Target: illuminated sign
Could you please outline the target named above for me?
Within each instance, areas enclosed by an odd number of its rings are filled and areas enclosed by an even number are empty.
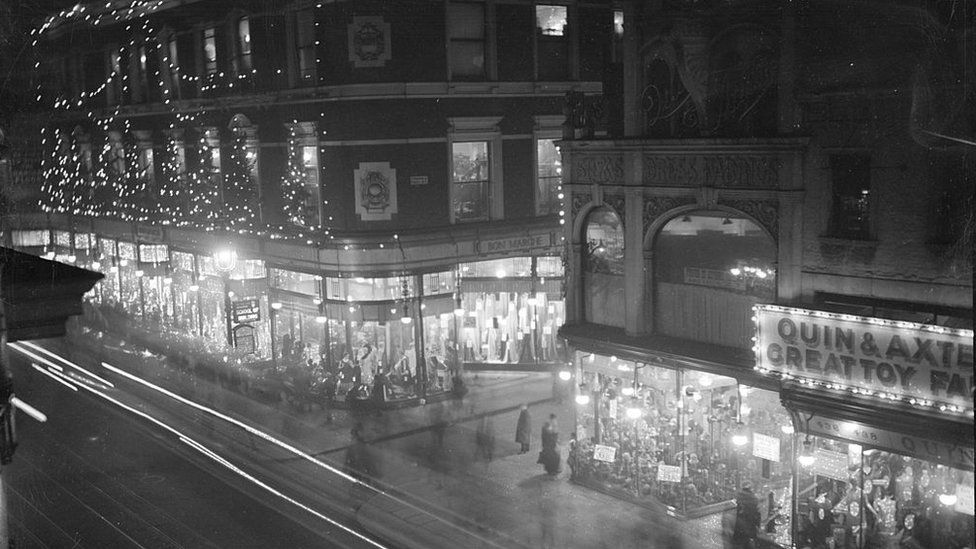
[[[876,393],[924,399],[970,407],[974,382],[973,353],[973,331],[907,322],[902,322],[761,304],[755,308],[757,332],[756,358],[758,368],[802,379],[808,379],[862,390],[866,393]]]

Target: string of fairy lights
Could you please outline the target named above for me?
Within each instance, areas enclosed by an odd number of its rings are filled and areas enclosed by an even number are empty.
[[[133,2],[131,9],[104,4],[111,12],[95,17],[81,5],[48,19],[36,34],[67,23],[72,17],[82,17],[92,24],[140,19],[124,26],[132,38],[109,53],[111,71],[103,82],[70,98],[58,93],[52,100],[53,111],[74,114],[83,111],[88,123],[106,135],[97,158],[91,159],[89,135],[49,128],[42,129],[41,145],[55,153],[42,158],[43,189],[42,210],[49,213],[115,217],[121,220],[216,231],[229,230],[244,235],[301,241],[321,245],[335,237],[324,223],[316,223],[318,215],[306,204],[309,184],[303,158],[305,138],[296,134],[293,122],[288,141],[289,163],[281,182],[287,224],[271,225],[259,219],[257,203],[257,147],[241,128],[233,128],[231,142],[223,147],[228,156],[222,160],[220,138],[216,128],[199,126],[208,109],[204,106],[182,113],[175,91],[180,86],[197,86],[201,92],[216,90],[217,80],[202,81],[200,76],[183,74],[166,44],[167,35],[154,31],[147,16],[164,2]],[[118,144],[132,142],[130,121],[121,114],[123,98],[139,85],[122,66],[122,58],[137,64],[140,71],[146,72],[146,51],[159,50],[160,67],[152,71],[162,104],[168,107],[175,120],[169,123],[159,164],[161,181],[152,182],[152,142],[130,147]],[[111,92],[116,105],[101,113],[92,102]],[[195,144],[195,166],[189,168],[184,147],[187,142]],[[77,143],[82,139],[88,149],[83,170]],[[236,76],[238,81],[253,77],[258,70],[251,69]],[[223,80],[224,72],[216,72],[229,91],[235,87],[233,80]],[[44,91],[38,83],[36,101],[44,102]],[[372,249],[373,245],[356,245],[355,248]],[[149,94],[149,89],[140,89],[139,94]],[[196,139],[189,139],[190,132],[196,132]],[[330,223],[334,218],[323,213]]]

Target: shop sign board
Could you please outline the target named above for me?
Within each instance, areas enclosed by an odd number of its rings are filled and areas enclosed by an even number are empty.
[[[259,300],[255,298],[233,301],[232,308],[233,320],[237,323],[255,322],[260,320],[260,313]]]
[[[616,447],[601,445],[595,445],[594,450],[593,459],[595,460],[613,463],[615,460]]]
[[[815,458],[814,463],[809,466],[810,472],[814,474],[849,483],[850,477],[848,470],[848,457],[847,453],[838,452],[827,450],[820,448],[816,448],[813,453]]]
[[[662,482],[672,482],[677,483],[681,481],[682,475],[680,466],[666,465],[662,463],[658,464],[657,481]]]
[[[758,433],[753,433],[753,456],[771,461],[780,462],[780,438],[765,435]]]
[[[508,238],[484,240],[477,241],[477,250],[479,254],[500,253],[526,253],[537,249],[551,246],[554,240],[551,233],[536,235],[526,235]]]
[[[973,373],[973,331],[908,322],[902,322],[771,305],[759,305],[756,310],[757,340],[756,354],[758,367],[783,374],[870,391],[960,405],[966,408],[972,407]]]
[[[812,414],[807,429],[808,433],[851,441],[859,444],[921,459],[940,463],[961,469],[972,471],[974,467],[974,448],[947,442],[940,442],[935,440],[894,432],[855,422],[839,420]]]

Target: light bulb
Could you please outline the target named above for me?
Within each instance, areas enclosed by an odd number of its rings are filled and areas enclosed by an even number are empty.
[[[958,499],[957,495],[953,493],[943,493],[938,496],[940,503],[946,506],[951,506],[955,505]]]
[[[642,415],[642,411],[639,407],[633,406],[627,408],[625,412],[627,418],[634,420],[639,419]]]
[[[402,323],[406,325],[406,324],[410,324],[412,322],[412,318],[408,316],[404,316],[400,318],[401,322]]]
[[[808,438],[803,441],[803,449],[798,457],[798,461],[802,467],[809,467],[814,463],[816,458],[813,453],[813,442]]]
[[[572,376],[571,372],[570,372],[566,370],[561,370],[558,375],[560,379],[564,381],[568,381]]]
[[[283,304],[280,302],[271,302],[270,307],[274,310],[279,310],[282,308]]]
[[[585,405],[589,404],[590,400],[590,396],[587,394],[580,394],[575,397],[575,399],[577,404],[581,405]]]

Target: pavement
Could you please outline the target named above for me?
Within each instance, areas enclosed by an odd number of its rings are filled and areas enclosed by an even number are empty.
[[[267,431],[314,456],[341,466],[352,440],[352,426],[360,423],[367,447],[380,466],[372,488],[360,490],[355,518],[362,527],[399,546],[425,548],[511,547],[516,548],[722,548],[717,524],[699,524],[692,528],[659,510],[648,509],[570,481],[566,465],[567,441],[573,426],[572,400],[558,397],[558,382],[548,373],[491,371],[466,373],[469,391],[462,401],[446,401],[358,416],[346,410],[300,410],[283,403],[272,404],[250,398],[218,383],[199,380],[160,357],[156,360],[131,361],[138,375]],[[537,462],[541,426],[552,413],[559,419],[563,472],[551,478]],[[520,453],[514,438],[519,406],[527,403],[532,417],[532,445],[529,453]],[[491,460],[478,456],[475,434],[483,421],[494,434],[494,450]],[[124,352],[149,358],[148,354],[123,341],[107,337],[92,347],[109,354]],[[441,419],[448,422],[441,441],[431,427]],[[76,335],[72,343],[85,341]]]

